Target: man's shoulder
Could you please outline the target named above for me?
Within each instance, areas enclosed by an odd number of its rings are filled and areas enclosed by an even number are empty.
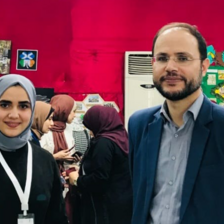
[[[133,113],[129,119],[128,125],[128,129],[137,129],[137,127],[142,128],[144,126],[145,126],[150,123],[155,119],[155,115],[159,113],[160,113],[161,105],[159,106],[157,106],[140,110]]]
[[[204,104],[203,106],[202,104],[202,113],[206,113],[208,115],[209,110],[210,112],[210,107],[211,109],[213,119],[219,118],[224,119],[224,107],[217,104],[215,104],[211,102],[206,98],[205,97],[203,105]],[[207,106],[204,106],[205,105]]]
[[[219,105],[215,105],[217,104],[213,105],[213,113],[214,117],[218,116],[222,118],[224,118],[224,107]]]
[[[132,122],[136,121],[136,118],[138,122],[141,120],[147,120],[154,117],[154,115],[160,111],[161,107],[161,106],[162,105],[153,107],[140,110],[137,111],[132,114],[129,120],[130,122],[134,121]]]
[[[218,126],[224,126],[224,107],[213,103],[211,102],[205,97],[204,101],[198,115],[197,121],[199,121],[199,123],[204,123],[213,122],[214,125],[218,124]]]

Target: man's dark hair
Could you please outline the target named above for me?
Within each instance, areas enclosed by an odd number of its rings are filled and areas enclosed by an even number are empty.
[[[193,26],[189,24],[185,23],[171,23],[164,26],[158,31],[153,40],[152,53],[153,57],[154,55],[154,49],[157,38],[165,31],[172,28],[182,28],[184,29],[197,39],[198,45],[199,50],[201,59],[202,61],[207,58],[207,48],[205,39],[203,37],[199,31],[198,31],[196,26]]]

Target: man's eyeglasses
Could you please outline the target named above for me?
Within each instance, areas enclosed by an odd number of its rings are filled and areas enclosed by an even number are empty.
[[[167,64],[170,59],[171,59],[177,63],[183,65],[189,64],[191,62],[195,60],[202,60],[200,59],[195,59],[188,56],[182,56],[184,55],[172,57],[160,55],[158,56],[154,56],[153,58],[153,62],[155,62],[159,64],[163,65]]]

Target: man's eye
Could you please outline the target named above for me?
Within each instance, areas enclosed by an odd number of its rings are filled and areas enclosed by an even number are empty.
[[[180,62],[182,62],[189,61],[188,57],[182,56],[181,56],[176,59]]]
[[[160,56],[156,57],[156,60],[162,62],[167,62],[168,61],[168,57],[164,56]]]

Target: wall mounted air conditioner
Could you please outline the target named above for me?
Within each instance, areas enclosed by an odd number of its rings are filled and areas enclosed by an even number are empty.
[[[126,51],[125,54],[125,109],[124,107],[125,115],[125,123],[126,129],[128,123],[129,117],[136,111],[145,108],[152,107],[157,105],[161,105],[164,101],[164,99],[153,85],[152,70],[152,52],[148,51]]]

